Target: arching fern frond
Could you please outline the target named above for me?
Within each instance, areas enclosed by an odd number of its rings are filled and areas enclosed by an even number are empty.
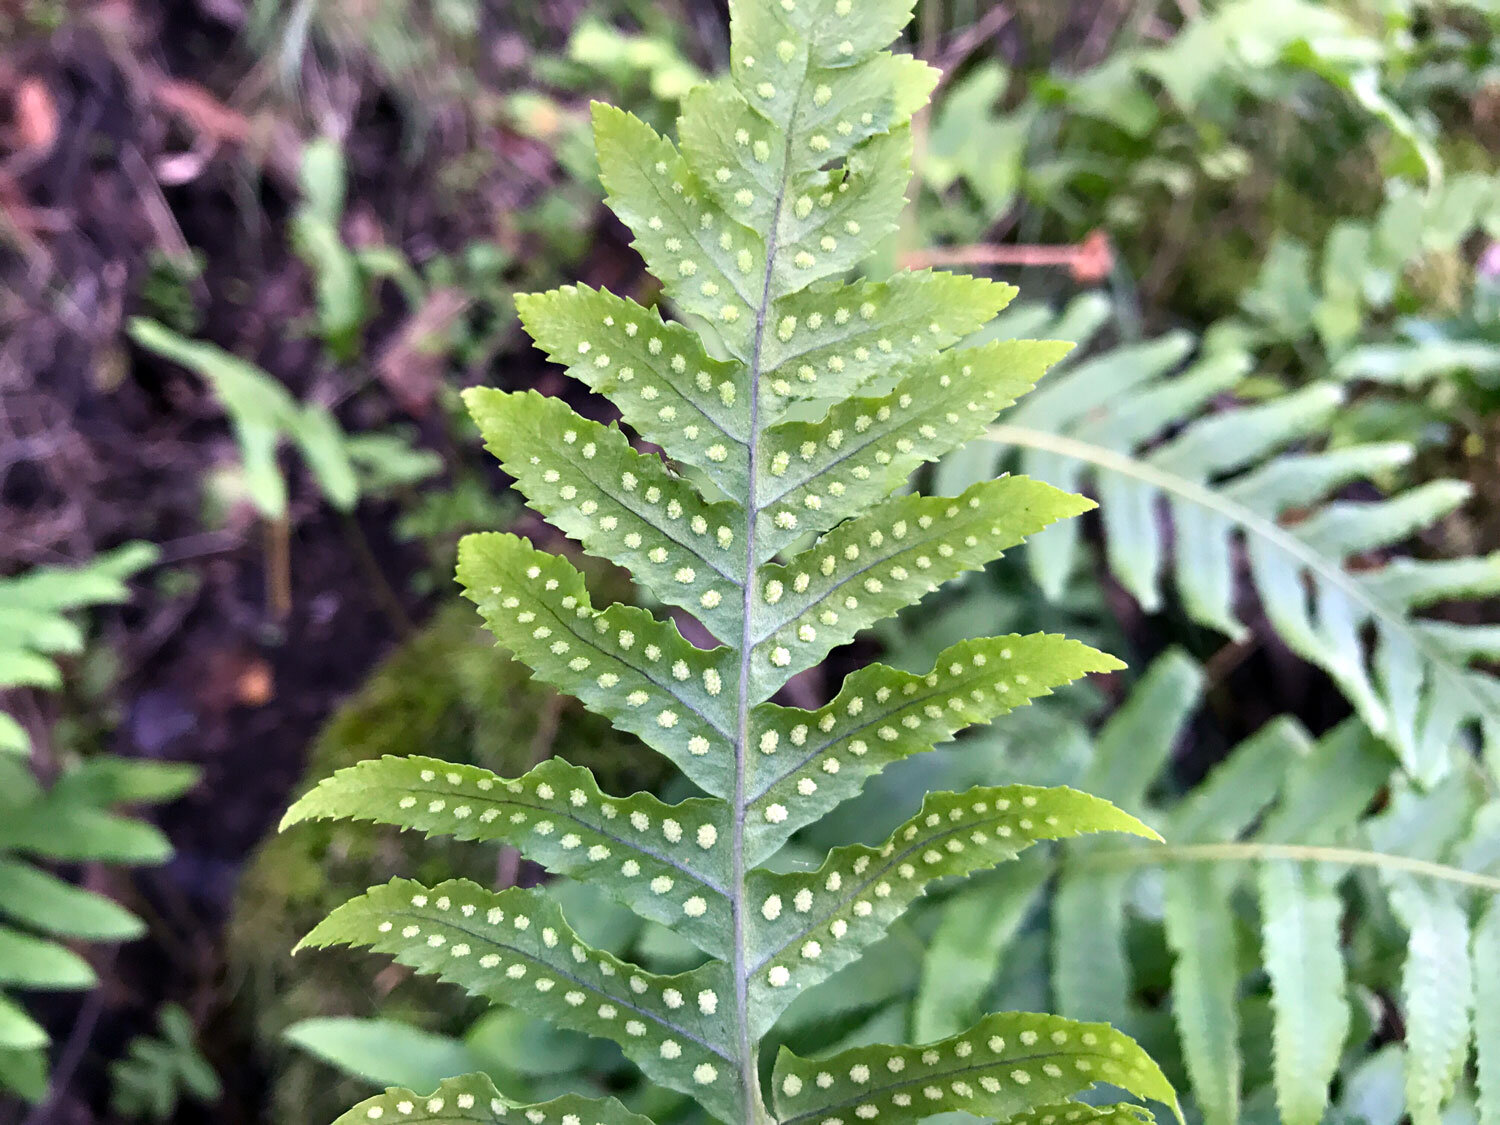
[[[1367,494],[1410,459],[1413,450],[1396,442],[1327,449],[1320,441],[1345,392],[1334,384],[1317,384],[1266,403],[1222,405],[1249,365],[1246,354],[1209,351],[1184,367],[1191,341],[1180,334],[1109,350],[1064,368],[987,433],[1025,473],[1070,490],[1087,487],[1099,498],[1107,566],[1147,611],[1160,608],[1165,575],[1191,619],[1237,639],[1246,635],[1244,589],[1252,587],[1269,622],[1286,645],[1333,676],[1367,725],[1391,745],[1412,777],[1431,785],[1448,774],[1471,733],[1500,770],[1500,684],[1471,665],[1500,658],[1500,635],[1491,627],[1430,620],[1419,613],[1436,602],[1500,593],[1500,555],[1432,562],[1405,557],[1401,546],[1464,503],[1470,491],[1461,481],[1436,481],[1370,498],[1348,499],[1351,487]],[[1065,523],[1028,545],[1029,568],[1048,595],[1058,597],[1080,562],[1078,525]],[[1089,321],[1086,304],[1064,316],[1076,325]]]

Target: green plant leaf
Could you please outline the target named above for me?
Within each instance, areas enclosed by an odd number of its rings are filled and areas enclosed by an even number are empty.
[[[1440,1107],[1453,1090],[1467,1058],[1474,987],[1467,915],[1451,888],[1396,875],[1390,889],[1391,905],[1411,935],[1402,976],[1402,989],[1406,1007],[1406,1090],[1408,1109],[1415,1125],[1432,1125],[1440,1120]]]
[[[673,927],[711,955],[724,957],[731,909],[725,891],[729,875],[727,805],[716,799],[693,799],[674,806],[643,793],[626,798],[605,797],[588,770],[553,758],[519,778],[507,781],[482,768],[423,757],[383,757],[337,771],[292,806],[281,825],[322,818],[367,820],[465,839],[508,843],[551,870],[602,886],[640,914]]]
[[[0,993],[0,1049],[7,1052],[32,1050],[50,1043],[50,1038],[44,1029],[4,993]]]
[[[967,726],[986,722],[1089,672],[1108,671],[1121,667],[1118,661],[1080,643],[1056,635],[1036,634],[967,640],[942,651],[929,674],[917,675],[874,663],[847,676],[836,698],[814,712],[764,702],[752,712],[749,742],[759,750],[747,767],[746,849],[751,862],[760,862],[774,853],[789,836],[858,792],[867,779],[894,761],[932,749]]]
[[[661,600],[694,613],[716,635],[732,635],[738,605],[733,592],[743,584],[741,551],[732,550],[738,538],[732,530],[745,522],[738,504],[708,501],[684,479],[673,476],[658,457],[635,452],[618,429],[583,420],[562,402],[533,392],[509,393],[475,388],[465,396],[489,447],[534,507],[591,552],[617,559]]]
[[[965,793],[931,793],[924,798],[922,810],[879,846],[853,845],[833,850],[818,871],[781,874],[754,872],[745,886],[752,913],[747,942],[751,995],[757,1015],[756,1027],[763,1030],[795,995],[856,958],[935,878],[972,873],[1011,859],[1035,842],[1107,830],[1158,839],[1150,828],[1102,800],[1065,788],[1003,786],[975,788]]]
[[[1264,963],[1271,982],[1274,1019],[1273,1059],[1278,1108],[1286,1125],[1318,1125],[1327,1109],[1329,1091],[1349,1029],[1349,1011],[1339,926],[1343,908],[1331,878],[1316,866],[1287,863],[1263,863],[1259,878]]]
[[[334,1125],[368,1125],[372,1122],[445,1122],[454,1125],[498,1125],[523,1118],[533,1125],[565,1125],[586,1121],[593,1125],[653,1125],[648,1118],[629,1112],[613,1098],[595,1099],[570,1094],[541,1104],[525,1105],[501,1097],[487,1075],[474,1074],[442,1081],[430,1095],[419,1095],[408,1089],[396,1088],[362,1102],[337,1119]]]
[[[569,374],[609,397],[621,410],[623,419],[641,436],[660,445],[669,457],[702,470],[728,496],[746,493],[749,467],[744,412],[736,408],[744,389],[736,366],[710,357],[698,337],[681,324],[663,321],[659,313],[613,294],[579,285],[540,294],[518,295],[517,306],[523,325],[550,359],[565,366]]]
[[[49,873],[14,859],[0,857],[0,914],[29,927],[58,935],[81,937],[104,941],[130,940],[144,933],[143,922],[108,898],[68,883]]]
[[[1239,1047],[1240,1022],[1237,995],[1239,978],[1237,944],[1229,902],[1229,881],[1216,868],[1189,866],[1167,872],[1163,915],[1167,939],[1175,956],[1172,974],[1172,1007],[1197,1102],[1208,1125],[1233,1125],[1239,1117],[1242,1065]]]
[[[72,990],[90,988],[98,981],[88,963],[61,945],[0,926],[0,984],[40,989]]]
[[[298,948],[350,944],[389,954],[415,970],[455,983],[473,994],[546,1017],[558,1025],[612,1040],[654,1081],[692,1095],[715,1114],[733,1120],[741,1093],[722,1019],[715,1017],[719,1003],[730,995],[726,968],[716,961],[686,974],[658,977],[579,941],[555,904],[535,892],[516,888],[495,893],[466,880],[449,880],[429,888],[410,880],[396,879],[338,907],[305,938]]]
[[[347,453],[345,434],[324,407],[299,404],[275,378],[254,364],[216,346],[187,339],[153,320],[134,318],[128,328],[132,340],[141,347],[190,369],[209,384],[228,416],[239,445],[247,489],[257,508],[269,519],[281,519],[287,511],[287,487],[276,459],[277,449],[283,438],[295,442],[307,460],[328,500],[340,509],[351,509],[357,500],[357,479]]]
[[[985,326],[1014,296],[1013,286],[961,274],[923,272],[902,272],[883,282],[864,281],[803,290],[779,302],[776,330],[763,335],[764,387],[779,399],[794,400],[814,397],[838,400],[879,383],[886,375],[930,358],[935,350],[947,347]]]
[[[884,502],[862,516],[845,521],[810,548],[781,565],[764,566],[752,617],[751,696],[759,701],[784,679],[821,661],[830,649],[850,640],[863,629],[909,605],[947,579],[984,565],[1028,535],[1052,523],[1089,509],[1088,501],[1025,478],[1010,477],[975,485],[956,498],[908,496]]]
[[[961,1034],[927,1046],[861,1046],[824,1059],[803,1060],[783,1049],[776,1061],[773,1082],[779,1119],[787,1125],[845,1115],[844,1120],[859,1120],[888,1114],[899,1120],[953,1110],[1002,1119],[1058,1102],[1101,1081],[1176,1108],[1175,1094],[1155,1063],[1131,1040],[1106,1025],[1074,1022],[1061,1017],[1026,1013],[1001,1013],[989,1016]]]
[[[433,1087],[454,1076],[466,1074],[477,1066],[473,1055],[461,1040],[425,1031],[395,1020],[330,1017],[299,1020],[282,1034],[287,1041],[315,1055],[339,1069],[379,1085]]]
[[[502,645],[522,657],[540,678],[565,690],[666,756],[708,793],[725,797],[733,790],[732,712],[739,671],[728,649],[701,650],[685,641],[673,623],[659,621],[645,610],[615,604],[599,612],[592,609],[582,575],[563,558],[534,549],[528,542],[506,533],[467,536],[460,545],[457,577]]]

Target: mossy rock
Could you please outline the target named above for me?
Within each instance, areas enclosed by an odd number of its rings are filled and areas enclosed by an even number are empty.
[[[283,1043],[281,1033],[299,1019],[327,1015],[391,1016],[440,1033],[460,1033],[483,1008],[452,988],[421,979],[382,959],[336,950],[290,954],[297,941],[339,903],[398,874],[426,881],[461,875],[491,886],[505,881],[499,847],[437,839],[365,824],[307,823],[265,841],[244,875],[229,929],[229,955],[244,1017],[271,1078],[270,1118],[286,1125],[324,1125],[371,1090]],[[575,703],[532,681],[528,670],[492,644],[468,603],[454,603],[380,665],[359,693],[333,716],[314,743],[299,794],[337,769],[379,755],[421,753],[484,766],[511,777],[555,752],[591,769],[606,789],[624,793],[657,787],[666,773],[662,760]]]

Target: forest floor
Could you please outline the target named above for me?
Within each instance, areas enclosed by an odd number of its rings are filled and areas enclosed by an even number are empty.
[[[525,254],[529,243],[506,218],[551,187],[559,172],[547,148],[434,99],[415,122],[409,97],[359,55],[329,56],[303,70],[304,84],[292,93],[278,88],[271,58],[246,42],[251,5],[234,0],[110,1],[85,5],[0,5],[0,573],[80,561],[132,539],[158,544],[162,559],[130,606],[103,615],[103,636],[71,696],[28,701],[32,729],[54,729],[58,756],[91,747],[129,756],[196,762],[204,782],[160,817],[177,853],[166,868],[133,875],[132,902],[151,922],[151,938],[122,949],[93,1000],[44,996],[37,1007],[61,1042],[59,1100],[34,1121],[100,1121],[108,1097],[103,1063],[153,1022],[155,1004],[172,999],[224,1036],[205,1045],[215,1063],[244,1054],[230,1022],[223,931],[246,860],[275,824],[304,771],[306,749],[323,722],[447,590],[413,582],[433,567],[422,542],[396,538],[397,500],[363,503],[353,515],[334,511],[293,464],[290,514],[283,526],[268,524],[243,502],[206,512],[206,485],[238,456],[221,406],[201,380],[128,344],[127,318],[175,308],[199,335],[260,364],[300,399],[329,405],[350,435],[403,425],[443,458],[449,474],[477,463],[477,450],[458,446],[422,380],[444,377],[428,363],[332,364],[307,328],[316,304],[313,280],[287,234],[302,143],[320,130],[337,132],[351,173],[345,232],[359,246],[391,245],[413,260],[488,237]],[[561,47],[578,5],[558,3],[527,28],[484,25],[470,73],[494,95],[520,83],[536,46]],[[367,328],[368,356],[396,357],[417,311],[386,300]],[[635,270],[618,238],[601,239],[583,273],[604,282]],[[504,339],[507,385],[537,383],[541,357]],[[264,1100],[240,1089],[214,1117],[221,1122]],[[462,189],[447,188],[433,170],[462,164],[473,172]]]

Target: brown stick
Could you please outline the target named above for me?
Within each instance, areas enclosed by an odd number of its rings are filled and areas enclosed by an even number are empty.
[[[1114,254],[1106,234],[1096,230],[1079,243],[1071,245],[1048,245],[1026,244],[1005,245],[988,243],[954,247],[940,247],[910,252],[902,257],[901,264],[908,269],[953,266],[1058,266],[1067,268],[1075,279],[1081,282],[1097,282],[1107,276],[1114,266]]]

